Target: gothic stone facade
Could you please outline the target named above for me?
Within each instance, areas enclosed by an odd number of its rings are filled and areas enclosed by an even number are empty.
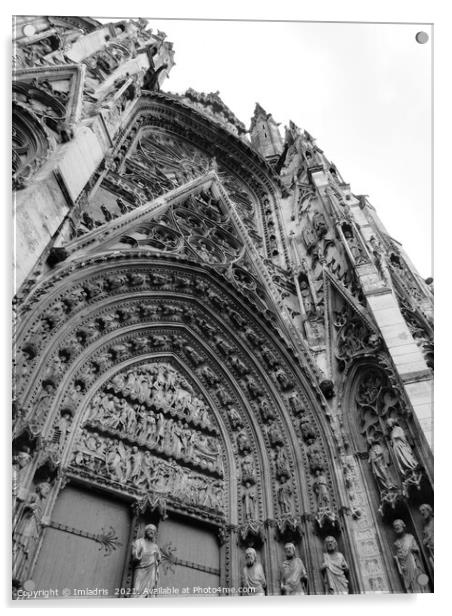
[[[13,96],[13,188],[15,192],[16,262],[13,417],[13,586],[19,597],[27,590],[104,588],[110,596],[132,597],[141,546],[151,546],[153,586],[179,588],[222,587],[222,594],[238,594],[243,583],[265,594],[320,593],[429,592],[433,590],[432,479],[432,283],[421,278],[398,243],[389,236],[368,199],[354,193],[309,134],[290,123],[283,140],[273,117],[257,105],[248,131],[216,94],[168,94],[160,88],[174,63],[172,43],[140,19],[104,25],[86,17],[20,17],[15,20]]]

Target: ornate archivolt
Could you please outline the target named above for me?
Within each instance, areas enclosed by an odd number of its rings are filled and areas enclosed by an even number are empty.
[[[150,491],[163,498],[157,488],[171,472],[176,483],[187,473],[196,485],[187,494],[165,499],[165,507],[179,509],[218,524],[236,524],[244,542],[262,537],[265,519],[275,519],[280,531],[300,529],[301,515],[315,516],[320,526],[336,523],[337,502],[318,410],[306,380],[291,358],[273,326],[262,313],[257,319],[243,301],[230,294],[232,288],[194,265],[184,267],[178,262],[134,258],[131,262],[85,262],[74,263],[56,276],[60,280],[54,287],[50,278],[47,289],[28,318],[25,305],[17,345],[17,383],[16,456],[27,446],[35,455],[21,471],[18,507],[40,468],[55,469],[54,474],[88,480],[138,500]],[[159,365],[186,381],[207,410],[208,423],[186,417],[167,400],[161,410],[143,394],[124,394],[123,376],[157,370]],[[156,426],[161,412],[166,441],[145,438],[143,423]],[[159,477],[149,477],[137,467],[150,458],[158,460]],[[107,416],[93,410],[105,402]],[[196,446],[188,446],[189,433],[195,435]],[[138,480],[127,481],[134,472]]]

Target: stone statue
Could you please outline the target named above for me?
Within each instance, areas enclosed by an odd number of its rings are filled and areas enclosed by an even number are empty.
[[[304,280],[300,280],[300,292],[306,316],[309,316],[315,313],[315,306],[313,302],[311,292],[308,283]]]
[[[45,419],[46,414],[50,411],[51,403],[55,391],[55,387],[53,383],[49,381],[45,381],[43,384],[43,390],[40,394],[36,402],[33,420],[33,424],[39,426]]]
[[[266,580],[262,565],[257,560],[257,555],[254,548],[248,548],[245,553],[245,565],[242,571],[242,585],[247,588],[254,589],[254,592],[246,593],[246,596],[265,596]]]
[[[286,543],[284,549],[286,558],[281,565],[280,578],[281,593],[284,595],[301,595],[305,594],[305,585],[307,581],[307,576],[305,567],[301,559],[296,556],[294,543]]]
[[[278,490],[278,503],[280,508],[281,514],[285,515],[293,513],[292,490],[289,483],[285,477],[284,477]]]
[[[324,472],[319,469],[317,469],[315,473],[315,478],[313,482],[313,490],[316,496],[317,502],[317,512],[323,511],[330,508],[330,500],[327,477]]]
[[[395,549],[394,557],[406,591],[408,593],[422,593],[429,592],[428,587],[428,577],[425,573],[421,560],[420,553],[420,549],[414,537],[405,531],[406,526],[403,520],[398,519],[393,522],[393,528],[397,538],[393,545]]]
[[[380,490],[383,491],[395,488],[395,484],[389,472],[388,468],[389,462],[387,458],[387,452],[383,447],[379,441],[371,437],[369,440],[370,442],[369,457],[369,463],[374,476]]]
[[[418,463],[414,455],[411,447],[406,437],[404,430],[400,427],[395,419],[389,418],[386,422],[390,432],[390,440],[396,461],[401,474],[404,477],[410,474],[418,468]]]
[[[243,490],[242,498],[244,514],[246,519],[256,519],[256,490],[250,481],[246,481]]]
[[[157,530],[154,524],[148,524],[145,528],[144,537],[136,540],[133,544],[132,549],[132,557],[135,563],[133,586],[133,593],[135,597],[149,597],[158,584],[159,572],[159,567],[161,559],[161,553],[159,547],[154,541]]]
[[[32,460],[32,458],[29,447],[24,446],[16,453],[13,459],[13,474],[12,478],[13,496],[18,495],[22,482],[23,484],[24,477]]]
[[[423,504],[419,507],[419,511],[422,516],[424,521],[423,532],[423,544],[425,547],[429,557],[432,567],[434,563],[434,522],[433,511],[432,507],[428,504]]]
[[[324,545],[326,552],[323,553],[323,561],[321,566],[326,594],[348,594],[348,587],[349,583],[346,574],[349,569],[343,554],[337,551],[337,542],[334,537],[330,536],[325,538]]]
[[[20,577],[31,561],[38,541],[41,528],[41,520],[45,504],[51,490],[51,486],[49,482],[45,481],[37,485],[34,492],[30,494],[26,501],[21,517],[15,529],[15,539],[13,547],[13,577]]]

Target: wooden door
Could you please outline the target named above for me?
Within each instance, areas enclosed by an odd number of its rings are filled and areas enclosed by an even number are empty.
[[[72,596],[85,597],[114,597],[116,588],[121,586],[122,576],[126,561],[130,530],[130,515],[127,505],[95,493],[70,486],[63,490],[55,506],[49,527],[45,529],[42,547],[32,577],[37,589],[57,589],[60,596],[63,589],[69,589]],[[98,594],[87,591],[99,590]]]
[[[169,587],[179,588],[179,595],[185,589],[183,594],[211,596],[196,588],[218,588],[220,584],[220,559],[219,546],[214,531],[193,525],[189,522],[170,518],[160,523],[158,530],[158,542],[164,556],[160,569],[159,584],[162,588]],[[172,567],[168,567],[168,561],[164,554],[170,555],[169,562],[173,561]]]

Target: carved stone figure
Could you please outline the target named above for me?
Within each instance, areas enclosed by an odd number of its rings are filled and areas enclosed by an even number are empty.
[[[284,476],[281,480],[281,484],[278,490],[278,502],[280,509],[282,515],[292,514],[293,510],[292,490],[288,481]]]
[[[390,440],[399,471],[404,478],[413,471],[417,470],[419,465],[407,440],[404,430],[400,427],[395,419],[390,418],[386,421],[390,432]]]
[[[266,580],[262,565],[257,560],[257,555],[254,548],[248,548],[245,552],[245,565],[242,571],[242,585],[247,588],[255,590],[252,592],[246,593],[246,596],[265,596]]]
[[[276,473],[279,477],[284,476],[289,477],[290,473],[289,466],[289,460],[285,449],[281,444],[276,445],[276,450],[274,458],[275,460]]]
[[[280,430],[276,422],[273,422],[269,427],[267,431],[268,436],[272,447],[275,447],[284,443],[284,440]]]
[[[434,561],[434,522],[433,511],[432,507],[428,504],[423,504],[419,507],[419,511],[424,521],[423,532],[423,544],[428,554],[430,561],[433,567]]]
[[[317,510],[319,513],[326,509],[330,509],[330,499],[327,479],[325,473],[319,469],[315,472],[315,478],[313,482],[313,490],[316,496],[317,504]]]
[[[159,577],[159,569],[161,558],[161,552],[155,540],[157,529],[152,523],[145,527],[144,537],[136,540],[133,544],[132,549],[132,557],[135,564],[133,586],[133,595],[136,597],[148,597],[157,586]]]
[[[13,495],[17,495],[21,486],[23,482],[24,476],[32,459],[29,447],[23,446],[15,455],[13,458],[13,472],[12,481]]]
[[[325,594],[348,594],[348,589],[349,583],[346,575],[349,569],[343,554],[337,551],[337,542],[334,537],[330,536],[325,538],[324,545],[325,551],[323,554],[323,561],[321,567],[324,582]]]
[[[243,427],[243,423],[240,415],[235,407],[230,407],[228,411],[228,414],[232,429],[235,431],[242,428]]]
[[[315,313],[315,307],[314,303],[312,299],[312,295],[310,290],[309,285],[306,280],[300,280],[300,292],[305,312],[308,317]]]
[[[242,480],[244,484],[248,481],[250,481],[254,483],[255,479],[255,471],[254,462],[251,454],[247,454],[243,459],[241,463],[242,475]]]
[[[245,431],[242,430],[237,436],[236,443],[237,441],[237,446],[239,453],[243,455],[250,452],[251,450],[251,446],[248,438]]]
[[[256,489],[251,482],[247,481],[242,491],[242,500],[244,513],[246,519],[252,519],[252,520],[256,518],[256,500],[257,496]]]
[[[272,407],[266,399],[263,399],[260,403],[259,407],[262,418],[265,424],[266,423],[272,420],[276,417],[275,413]]]
[[[280,581],[281,593],[284,595],[301,595],[305,594],[305,585],[307,582],[307,574],[304,564],[300,558],[296,557],[295,547],[293,543],[286,543],[284,549],[286,558],[281,565],[280,576]]]
[[[38,541],[41,528],[41,520],[43,513],[45,503],[51,490],[51,486],[49,482],[45,481],[37,485],[34,492],[30,494],[26,501],[20,518],[15,528],[15,532],[13,550],[14,561],[13,568],[13,577],[20,578],[26,567],[30,564]]]
[[[389,490],[395,488],[395,484],[388,470],[389,462],[386,451],[381,444],[376,439],[370,438],[369,461],[371,468],[380,490],[381,491]]]
[[[55,387],[53,383],[49,381],[43,383],[43,390],[37,399],[35,406],[33,421],[34,425],[38,426],[45,420],[47,413],[50,411],[51,403],[55,390]]]
[[[428,592],[428,577],[425,573],[422,563],[420,553],[420,549],[413,535],[406,532],[406,526],[403,520],[398,519],[393,522],[393,528],[397,538],[394,543],[395,552],[394,556],[406,593],[423,593]]]

